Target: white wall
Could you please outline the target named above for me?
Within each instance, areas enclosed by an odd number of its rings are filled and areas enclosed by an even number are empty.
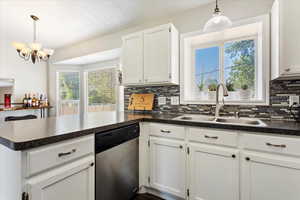
[[[1,50],[0,51],[0,78],[12,78],[15,80],[14,93],[13,99],[17,102],[21,102],[22,98],[23,98],[25,93],[47,93],[47,65],[45,62],[36,64],[34,65],[27,61],[25,61],[18,57],[17,53],[14,49],[10,44],[10,41],[6,41],[5,37],[0,39]]]
[[[47,93],[47,64],[44,62],[36,64],[31,64],[31,62],[22,60],[17,54],[17,53],[11,44],[13,42],[11,38],[7,35],[5,35],[3,30],[8,26],[10,22],[5,16],[5,12],[1,9],[2,7],[0,6],[0,78],[11,78],[15,79],[14,96],[15,102],[21,102],[22,99],[25,93],[33,92],[36,93]],[[18,41],[18,38],[14,38],[12,39]],[[21,29],[19,35],[22,35]],[[0,98],[3,99],[2,95]]]
[[[57,49],[56,53],[53,59],[54,62],[90,54],[92,53],[99,52],[121,47],[121,37],[130,33],[137,31],[157,25],[166,23],[171,22],[177,27],[180,33],[190,32],[202,29],[205,23],[211,16],[215,5],[214,4],[210,4],[205,6],[200,7],[178,14],[174,16],[150,22],[146,22],[137,26],[126,29],[122,31],[110,34],[85,41],[80,42],[76,44],[63,48]],[[234,21],[235,20],[252,17],[264,14],[269,13],[271,7],[274,0],[224,0],[220,2],[220,6],[223,12]]]

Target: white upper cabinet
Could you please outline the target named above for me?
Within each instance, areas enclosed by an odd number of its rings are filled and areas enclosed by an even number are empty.
[[[298,24],[298,20],[300,17],[299,6],[300,8],[300,0],[275,0],[272,9],[271,25],[271,29],[272,35],[271,34],[272,70],[272,79],[283,78],[287,78],[300,77],[300,58],[299,54],[300,50],[300,27]]]
[[[183,141],[171,140],[167,139],[155,138],[151,138],[150,141],[150,187],[160,190],[179,197],[185,198],[186,194],[185,184],[186,182],[186,158],[185,145]]]
[[[122,64],[123,70],[123,80],[124,85],[154,85],[177,84],[179,83],[179,34],[175,27],[171,24],[163,25],[158,27],[146,30],[140,33],[130,35],[123,38],[123,54],[122,58],[123,62]]]
[[[300,200],[300,181],[300,159],[290,157],[274,155],[260,153],[244,152],[242,158],[242,192],[242,200]]]
[[[190,175],[189,173],[190,181],[190,200],[219,200],[223,199],[230,200],[239,200],[239,151],[236,149],[227,148],[210,145],[196,144],[192,144],[190,147]]]
[[[139,84],[143,83],[143,72],[144,74],[143,67],[143,34],[141,31],[140,33],[136,33],[131,35],[129,35],[123,38],[123,50],[122,54],[123,76],[123,83],[126,85],[130,85]]]

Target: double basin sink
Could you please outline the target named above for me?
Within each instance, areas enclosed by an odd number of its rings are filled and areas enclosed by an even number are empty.
[[[247,126],[252,126],[263,127],[267,125],[259,119],[247,118],[238,118],[224,117],[220,117],[216,118],[212,116],[198,115],[182,115],[184,116],[180,116],[173,119],[175,120],[179,120],[186,121],[209,123],[222,124],[234,125]]]

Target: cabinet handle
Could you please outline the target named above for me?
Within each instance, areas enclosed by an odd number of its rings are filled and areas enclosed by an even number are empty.
[[[204,137],[207,139],[215,139],[215,140],[219,138],[216,136],[211,136],[205,135]]]
[[[266,145],[272,147],[284,148],[288,147],[284,144],[278,145],[279,144],[266,143]]]
[[[246,161],[250,161],[250,158],[248,157],[245,158]]]
[[[94,163],[91,163],[90,166],[93,167],[94,165]]]
[[[284,72],[288,72],[292,69],[288,68],[284,70],[286,71]]]
[[[171,133],[171,131],[163,130],[161,129],[160,131],[163,133]]]
[[[73,149],[69,152],[60,153],[59,152],[58,157],[62,157],[70,155],[76,152],[76,149]]]

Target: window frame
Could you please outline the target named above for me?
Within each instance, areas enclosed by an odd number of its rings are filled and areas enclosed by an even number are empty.
[[[215,100],[207,100],[195,99],[191,98],[194,88],[189,86],[195,85],[188,82],[191,77],[188,75],[193,75],[192,80],[196,80],[195,79],[193,71],[195,72],[195,50],[200,49],[214,47],[219,47],[219,82],[223,84],[225,80],[224,51],[225,43],[244,40],[250,40],[250,39],[255,41],[256,55],[255,63],[256,67],[256,72],[255,76],[258,77],[260,72],[262,75],[262,83],[260,83],[260,80],[255,80],[255,84],[262,84],[261,88],[256,85],[256,90],[262,89],[262,100],[239,100],[225,99],[225,103],[229,105],[269,105],[269,92],[270,70],[270,23],[269,15],[261,16],[239,21],[233,24],[233,28],[245,25],[257,23],[262,22],[262,34],[251,34],[240,37],[199,44],[194,45],[190,44],[190,48],[189,50],[190,56],[190,61],[183,60],[189,57],[185,52],[188,44],[185,43],[185,39],[203,35],[204,34],[208,34],[200,31],[184,34],[181,35],[181,51],[180,56],[181,60],[180,65],[180,100],[181,104],[190,104],[211,105],[215,105]],[[259,40],[261,40],[261,49],[258,44]],[[189,87],[193,89],[185,89]],[[258,94],[258,91],[255,92]]]

